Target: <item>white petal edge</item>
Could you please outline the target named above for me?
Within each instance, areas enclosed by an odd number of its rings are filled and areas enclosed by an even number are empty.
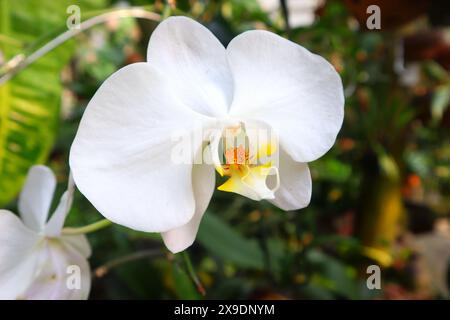
[[[67,190],[62,196],[58,205],[54,213],[53,213],[45,227],[45,233],[47,236],[54,237],[59,236],[64,225],[65,220],[70,209],[72,204],[73,199],[73,195]]]
[[[310,162],[320,157],[331,148],[342,125],[344,112],[344,99],[342,83],[340,77],[331,64],[321,57],[294,43],[270,32],[261,30],[255,30],[242,33],[231,41],[227,48],[229,64],[232,71],[235,88],[233,102],[230,108],[230,114],[234,116],[263,121],[269,124],[279,135],[280,143],[291,156],[295,160],[299,162]]]
[[[56,179],[50,168],[42,165],[35,165],[30,168],[23,188],[19,197],[18,208],[22,220],[27,227],[38,232],[43,231],[48,216],[56,186]]]
[[[202,127],[209,118],[203,117],[181,104],[167,79],[148,63],[136,63],[120,69],[105,81],[91,100],[84,114],[70,152],[70,165],[75,183],[80,191],[105,217],[114,222],[136,230],[150,232],[164,232],[185,224],[192,218],[195,208],[195,202],[192,187],[192,163],[174,163],[171,153],[176,144],[173,137],[182,131],[187,136],[197,128]],[[193,142],[192,153],[200,148],[198,141]]]
[[[196,205],[194,216],[188,223],[178,228],[173,229],[163,233],[161,235],[166,246],[172,253],[177,253],[186,249],[192,245],[195,240],[201,220],[207,208],[213,194],[215,185],[215,170],[213,165],[203,164],[205,165],[194,165],[193,172],[193,187]]]
[[[174,91],[182,102],[193,110],[208,116],[222,116],[226,114],[231,103],[233,92],[233,85],[227,59],[225,48],[213,34],[204,26],[192,19],[180,16],[168,18],[159,24],[152,34],[148,45],[147,58],[148,62],[165,74],[169,78]]]
[[[307,164],[296,162],[281,148],[279,156],[279,177],[280,185],[275,194],[275,199],[269,201],[281,209],[288,211],[301,209],[307,207],[310,203],[312,191],[312,182],[310,172]],[[268,181],[268,185],[274,184],[273,177],[269,176]]]
[[[10,300],[17,299],[21,299],[23,294],[32,282],[36,270],[38,257],[36,251],[41,238],[38,234],[27,228],[18,217],[11,212],[4,210],[0,210],[0,299],[6,299]]]

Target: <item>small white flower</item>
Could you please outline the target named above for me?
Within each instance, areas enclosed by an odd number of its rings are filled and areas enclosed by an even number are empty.
[[[81,235],[66,236],[61,234],[62,229],[66,216],[70,209],[72,200],[72,195],[70,191],[65,192],[51,218],[47,220],[56,184],[56,178],[50,169],[44,166],[38,165],[32,167],[29,172],[23,189],[19,198],[18,206],[21,219],[11,212],[6,210],[0,210],[0,299],[87,299],[90,289],[90,270],[87,259],[92,252],[85,236]],[[68,288],[67,283],[68,276],[67,267],[77,265],[81,271],[81,288]]]
[[[344,97],[341,79],[333,67],[321,57],[290,41],[267,31],[248,31],[234,38],[225,49],[209,30],[197,22],[185,17],[171,17],[161,23],[154,31],[149,42],[147,63],[137,63],[122,68],[105,81],[91,100],[82,119],[70,153],[70,165],[78,188],[104,216],[116,223],[138,230],[150,232],[161,232],[166,245],[172,252],[182,251],[194,242],[199,224],[213,193],[215,182],[215,169],[228,179],[218,190],[235,192],[255,200],[267,199],[285,211],[307,207],[311,196],[311,178],[307,163],[321,157],[333,145],[343,120]],[[201,129],[204,139],[194,139],[190,157],[207,150],[214,164],[174,163],[172,153],[177,144],[173,139],[174,132],[185,131],[187,136],[194,135]],[[268,130],[276,135],[276,144],[271,140],[259,142],[250,133],[254,128]],[[226,147],[227,132],[237,139],[243,135],[255,149],[250,150],[237,144]],[[275,151],[279,153],[279,163],[265,159]],[[226,158],[226,163],[221,163],[220,158]]]

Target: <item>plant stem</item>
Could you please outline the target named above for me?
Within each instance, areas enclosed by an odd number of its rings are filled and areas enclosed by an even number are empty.
[[[287,5],[287,1],[285,0],[280,0],[280,4],[282,11],[283,16],[285,23],[285,31],[289,39],[291,39],[291,31],[289,17],[289,9]]]
[[[74,228],[64,228],[61,232],[65,235],[74,235],[85,234],[97,231],[106,227],[112,225],[112,222],[106,219],[102,219],[102,220],[96,222],[82,227]]]
[[[100,266],[95,269],[93,273],[98,279],[106,275],[111,269],[126,263],[149,257],[156,257],[161,255],[164,253],[159,249],[154,249],[152,250],[144,250],[136,252],[111,260]]]
[[[187,270],[197,289],[199,293],[203,296],[207,295],[206,294],[206,291],[204,287],[200,281],[193,267],[191,260],[187,251],[185,251],[182,253],[186,266]]]
[[[96,25],[115,19],[131,17],[150,20],[157,22],[161,21],[161,15],[147,11],[141,8],[128,8],[126,9],[119,9],[96,16],[82,22],[78,28],[70,29],[64,32],[26,57],[22,54],[16,56],[5,63],[9,70],[6,74],[0,76],[0,85],[11,79],[16,74],[47,53],[78,34]]]

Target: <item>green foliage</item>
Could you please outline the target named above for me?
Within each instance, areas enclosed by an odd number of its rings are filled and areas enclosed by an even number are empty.
[[[335,158],[326,157],[320,161],[315,162],[311,164],[311,169],[317,171],[318,178],[331,181],[338,183],[347,181],[350,178],[352,171],[351,167],[347,164]]]
[[[27,171],[33,164],[45,162],[53,145],[59,121],[60,102],[63,88],[61,80],[61,72],[73,53],[74,45],[69,43],[54,50],[38,60],[11,80],[0,86],[0,206],[5,205],[14,198],[20,189]],[[39,38],[47,36],[49,31],[58,30],[65,26],[66,10],[72,1],[48,1],[44,2],[36,0],[20,1],[0,0],[0,50],[6,61],[24,52],[24,50],[38,42]]]
[[[176,294],[178,299],[198,299],[201,297],[197,291],[195,286],[186,271],[179,265],[173,264],[172,267],[173,277],[175,289]]]
[[[343,298],[355,299],[359,297],[359,289],[358,282],[356,281],[356,271],[354,268],[347,266],[340,261],[318,250],[313,249],[307,252],[306,259],[308,262],[312,271],[311,280],[309,284],[309,290],[317,290],[316,293],[320,291],[324,290],[330,294],[335,294]],[[327,298],[325,295],[319,298]]]
[[[254,240],[247,239],[240,234],[214,214],[206,213],[203,219],[198,235],[198,240],[210,253],[219,257],[226,261],[232,262],[239,267],[246,268],[263,269],[263,255],[256,241]]]

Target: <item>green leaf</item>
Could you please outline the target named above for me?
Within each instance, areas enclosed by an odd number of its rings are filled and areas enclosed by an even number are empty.
[[[232,262],[237,266],[244,268],[252,268],[260,270],[264,268],[264,264],[263,253],[255,240],[246,239],[222,220],[213,214],[209,213],[206,213],[202,221],[197,238],[202,245],[213,254],[226,261]]]
[[[353,268],[348,266],[336,259],[318,250],[314,249],[307,252],[305,259],[310,263],[314,272],[312,276],[310,285],[318,288],[322,288],[335,293],[342,297],[354,299],[359,296],[358,295],[360,288],[357,282],[355,282],[356,278],[356,272]]]
[[[321,179],[336,182],[344,182],[348,180],[351,175],[352,171],[351,166],[345,163],[333,158],[329,157],[324,157],[324,158],[314,162],[310,163],[311,169],[317,174],[317,179]]]
[[[28,170],[34,164],[45,162],[53,145],[59,121],[60,100],[62,89],[60,74],[63,68],[67,64],[74,49],[74,42],[61,46],[39,59],[12,79],[0,86],[0,207],[12,200],[19,191]],[[24,52],[24,48],[31,46],[35,41],[58,28],[64,28],[68,15],[65,11],[72,1],[48,1],[44,2],[37,0],[20,1],[0,0],[0,50],[6,61]],[[17,44],[13,46],[1,39],[14,39]]]
[[[175,290],[176,294],[179,299],[201,299],[200,295],[197,291],[196,288],[188,274],[179,266],[173,263],[173,274]]]

